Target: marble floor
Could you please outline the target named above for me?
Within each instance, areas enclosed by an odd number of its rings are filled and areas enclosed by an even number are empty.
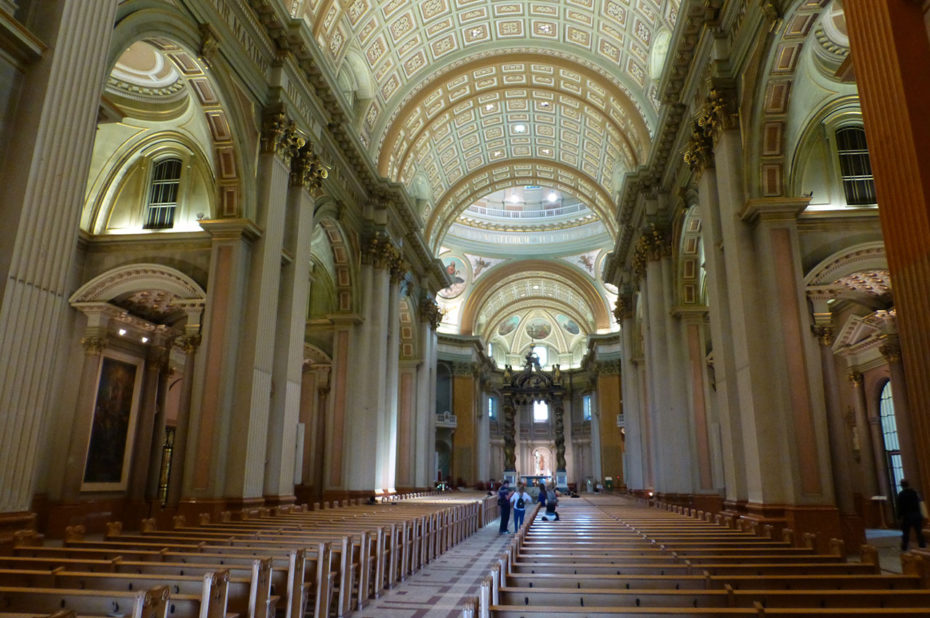
[[[513,535],[499,535],[499,520],[495,520],[487,526],[443,554],[393,589],[384,592],[380,599],[370,600],[368,606],[352,615],[376,618],[386,617],[407,618],[450,618],[459,616],[466,600],[477,597],[481,580],[488,575],[492,566],[506,547]]]

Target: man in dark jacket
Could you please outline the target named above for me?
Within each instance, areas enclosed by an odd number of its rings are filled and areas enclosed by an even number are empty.
[[[508,485],[508,481],[504,479],[498,492],[498,503],[500,511],[500,525],[499,534],[505,534],[509,532],[508,528],[509,524],[511,504],[510,503],[510,491]]]
[[[909,487],[908,481],[902,479],[900,483],[902,490],[898,493],[896,502],[897,512],[902,531],[902,539],[901,543],[902,551],[906,551],[908,546],[911,527],[915,530],[920,548],[927,547],[922,531],[923,522],[924,518],[920,508],[921,500],[916,491]]]

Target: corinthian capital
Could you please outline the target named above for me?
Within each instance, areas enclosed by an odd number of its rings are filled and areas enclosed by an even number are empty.
[[[85,351],[85,355],[90,356],[99,356],[107,346],[108,340],[106,336],[84,336],[80,342]]]
[[[298,150],[297,155],[291,160],[291,173],[290,180],[292,185],[306,187],[313,196],[319,194],[322,188],[323,182],[328,176],[328,170],[314,151],[312,142],[308,142]]]
[[[441,322],[442,316],[442,312],[438,305],[432,297],[424,297],[420,302],[419,311],[421,321],[425,321],[429,322],[434,330],[436,330]]]
[[[265,117],[261,139],[262,151],[266,153],[272,153],[282,159],[285,163],[290,164],[291,160],[299,153],[305,142],[297,130],[294,121],[289,119],[284,112],[275,112]]]

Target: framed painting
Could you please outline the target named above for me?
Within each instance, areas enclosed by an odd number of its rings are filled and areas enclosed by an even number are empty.
[[[137,419],[142,377],[142,360],[114,351],[107,351],[101,357],[98,373],[96,394],[81,487],[81,491],[121,491],[127,488]]]

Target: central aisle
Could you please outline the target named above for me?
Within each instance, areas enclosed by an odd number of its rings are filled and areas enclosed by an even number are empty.
[[[499,535],[499,518],[466,540],[449,550],[393,589],[386,591],[380,599],[369,601],[369,605],[354,615],[378,618],[387,616],[401,618],[416,617],[441,618],[461,616],[461,608],[467,599],[472,599],[478,595],[481,580],[488,575],[491,568],[506,547],[513,535]]]

